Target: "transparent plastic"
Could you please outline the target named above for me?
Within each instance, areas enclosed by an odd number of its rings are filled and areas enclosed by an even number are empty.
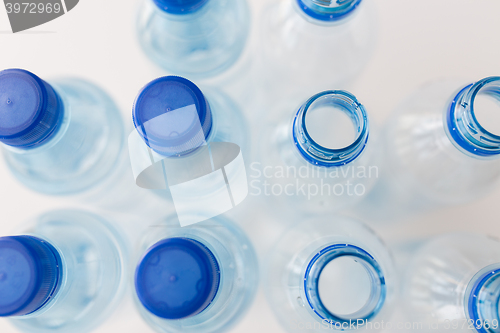
[[[57,131],[51,138],[41,145],[30,149],[19,149],[3,145],[4,153],[8,166],[16,177],[26,186],[36,191],[48,194],[71,194],[84,191],[102,181],[116,166],[123,148],[124,134],[123,124],[120,113],[111,99],[97,87],[86,81],[75,79],[55,81],[53,87],[60,96],[64,104],[64,118]]]
[[[140,45],[151,60],[169,72],[179,75],[191,77],[206,77],[213,76],[227,69],[238,59],[242,52],[248,36],[250,21],[249,9],[245,0],[210,0],[199,9],[191,13],[177,14],[168,13],[162,10],[152,0],[148,0],[143,2],[138,14],[137,28]]]
[[[266,93],[268,102],[274,100],[293,99],[296,103],[319,91],[343,87],[359,73],[370,58],[374,44],[376,33],[376,25],[372,1],[364,1],[354,0],[344,1],[344,6],[356,3],[352,10],[332,21],[321,20],[311,16],[315,11],[306,12],[299,7],[299,0],[276,0],[264,10],[260,32],[261,48],[262,52],[261,67],[263,79],[263,88]],[[326,10],[327,5],[322,5],[317,1],[308,0],[308,8],[313,6],[322,10]],[[335,16],[337,11],[333,6],[329,8]]]
[[[341,217],[306,219],[286,232],[271,251],[266,265],[265,286],[266,294],[271,307],[284,327],[291,332],[321,332],[327,329],[337,331],[359,329],[376,330],[373,323],[386,321],[392,310],[395,296],[396,284],[392,259],[386,247],[373,231],[357,221]]]
[[[230,221],[222,218],[215,218],[187,227],[180,227],[175,217],[170,216],[151,228],[142,239],[138,252],[141,257],[149,247],[163,239],[175,237],[181,237],[191,239],[200,242],[210,250],[217,260],[220,270],[220,284],[216,296],[210,305],[198,314],[187,318],[176,320],[163,319],[152,314],[137,300],[137,305],[141,314],[148,324],[159,332],[177,333],[182,332],[205,332],[209,333],[227,331],[237,323],[244,315],[250,306],[256,292],[259,274],[256,256],[252,245],[247,237],[239,227]]]
[[[474,107],[477,96],[485,95],[494,101],[500,99],[500,78],[488,78],[470,86],[459,81],[440,81],[424,86],[409,97],[389,120],[384,131],[388,173],[386,178],[391,177],[399,192],[415,193],[432,202],[452,204],[470,201],[484,195],[497,185],[500,178],[500,137],[485,130],[476,120]],[[452,110],[455,115],[462,113],[459,119],[450,120]],[[499,110],[492,108],[484,111],[495,113]],[[486,151],[485,155],[481,155],[479,151]],[[469,119],[476,122],[469,123]]]
[[[128,153],[124,146],[125,135],[124,127],[120,112],[109,96],[94,84],[78,79],[63,79],[50,83],[64,103],[63,120],[52,136],[42,144],[33,148],[23,149],[2,145],[4,156],[10,170],[21,183],[34,191],[51,195],[73,195],[84,201],[109,209],[132,209],[138,212],[151,211],[152,207],[162,204],[157,198],[146,191],[137,187],[133,179]]]
[[[420,248],[408,264],[408,268],[403,282],[402,301],[413,322],[417,322],[421,325],[420,330],[435,331],[451,330],[455,332],[469,332],[473,331],[481,333],[500,332],[499,324],[498,297],[500,290],[498,286],[500,274],[500,242],[496,239],[482,235],[458,233],[438,237],[427,243]]]
[[[54,297],[41,308],[32,313],[27,315],[10,318],[12,324],[22,331],[27,332],[62,332],[66,333],[83,332],[89,332],[107,319],[115,308],[123,293],[125,286],[125,278],[127,250],[125,241],[120,232],[108,222],[99,216],[87,212],[72,210],[47,212],[25,225],[17,233],[24,235],[30,235],[43,239],[55,247],[62,259],[63,272],[61,281]]]
[[[258,160],[250,165],[250,195],[273,197],[273,204],[291,205],[309,213],[337,210],[354,204],[368,194],[377,181],[381,163],[377,138],[374,134],[365,109],[353,95],[347,92],[338,90],[318,93],[301,105],[297,112],[293,112],[295,106],[284,105],[284,112],[277,113],[275,117],[271,117],[261,136]],[[345,117],[345,123],[341,122],[340,116]]]

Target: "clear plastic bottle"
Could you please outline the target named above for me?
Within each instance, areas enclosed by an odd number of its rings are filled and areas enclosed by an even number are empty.
[[[470,332],[487,333],[500,332],[500,321],[498,309],[498,301],[500,293],[500,242],[496,239],[481,235],[460,233],[456,233],[438,237],[428,242],[419,249],[410,262],[403,282],[402,301],[413,322],[420,324],[419,330],[438,331]]]
[[[49,194],[70,194],[83,191],[102,181],[115,167],[122,151],[124,132],[122,120],[118,110],[110,98],[93,84],[77,79],[59,80],[50,85],[30,72],[18,69],[11,69],[0,72],[0,111],[2,118],[0,129],[0,139],[4,144],[4,154],[11,171],[23,184],[36,191]]]
[[[23,228],[19,236],[0,237],[0,316],[8,317],[16,327],[25,332],[89,332],[110,316],[123,294],[125,286],[126,244],[120,233],[108,222],[101,217],[82,211],[65,210],[51,212],[41,215]]]
[[[220,162],[213,151],[213,145],[207,145],[216,142],[222,142],[236,144],[239,148],[244,162],[249,153],[250,146],[245,118],[231,99],[221,92],[214,89],[205,89],[206,95],[192,82],[184,78],[176,76],[165,76],[157,79],[147,84],[140,92],[136,99],[133,109],[133,121],[140,138],[153,152],[159,154],[153,159],[162,159],[161,164],[163,171],[149,177],[148,183],[153,192],[168,200],[172,200],[170,186],[186,182],[211,173]],[[218,182],[211,179],[204,183],[204,188],[196,188],[196,198],[208,198],[218,190]],[[193,194],[190,190],[178,194],[179,202],[190,202],[196,205],[192,198]],[[142,163],[150,163],[149,156],[144,161],[135,157],[131,160],[138,165]],[[238,175],[226,174],[229,183]],[[170,190],[165,191],[165,183]],[[192,205],[186,206],[187,212]]]
[[[82,200],[105,208],[120,209],[149,209],[154,205],[158,205],[148,193],[134,184],[129,160],[125,145],[124,127],[120,112],[110,97],[94,84],[78,79],[61,79],[49,84],[30,72],[19,69],[9,69],[0,73],[0,139],[7,165],[16,178],[24,185],[37,192],[53,195],[75,195]]]
[[[169,72],[180,75],[192,77],[206,77],[216,75],[231,66],[238,59],[242,52],[248,36],[250,21],[249,8],[245,0],[146,0],[140,9],[137,24],[138,35],[140,43],[145,53],[157,64]]]
[[[156,152],[167,157],[178,157],[188,155],[199,148],[202,144],[213,142],[231,142],[237,144],[246,155],[249,145],[248,132],[244,115],[239,110],[232,100],[222,92],[215,89],[206,88],[206,95],[192,82],[184,78],[176,76],[165,76],[152,81],[142,88],[135,101],[133,108],[133,119],[135,127],[140,136],[149,147]]]
[[[358,74],[367,62],[371,55],[374,44],[376,25],[371,1],[353,0],[340,1],[296,0],[275,0],[263,13],[260,35],[262,54],[263,88],[267,93],[268,101],[290,99],[297,103],[317,92],[344,85]]]
[[[142,257],[138,263],[135,276],[136,299],[140,313],[149,325],[159,332],[177,333],[182,332],[204,332],[209,333],[227,331],[241,319],[248,309],[255,295],[259,276],[256,255],[249,240],[242,230],[230,221],[220,218],[213,219],[188,227],[179,227],[175,217],[168,217],[158,224],[153,232],[146,234],[141,243],[140,250]]]
[[[391,313],[395,296],[396,284],[392,259],[386,247],[371,229],[356,221],[340,217],[305,220],[286,232],[271,251],[266,266],[265,287],[268,300],[281,323],[289,332],[321,332],[329,329],[340,331],[359,329],[376,330],[381,327],[380,323],[388,318]]]
[[[490,132],[488,128],[493,128],[496,124],[484,119],[489,119],[500,111],[498,104],[500,96],[500,77],[490,77],[468,85],[453,81],[440,81],[424,86],[406,100],[389,120],[384,131],[388,173],[401,193],[413,192],[432,202],[454,204],[469,201],[484,195],[497,185],[500,178],[500,132]]]
[[[337,210],[356,203],[368,193],[377,181],[381,162],[379,158],[376,136],[372,133],[366,110],[353,95],[345,91],[337,90],[318,93],[307,100],[290,119],[292,107],[270,119],[261,137],[259,161],[250,165],[250,194],[256,196],[272,197],[277,199],[273,204],[280,202],[287,205],[293,202],[295,207],[310,213],[315,212]]]

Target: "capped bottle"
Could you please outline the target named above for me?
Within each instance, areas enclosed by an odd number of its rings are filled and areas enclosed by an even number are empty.
[[[141,242],[142,257],[138,262],[135,274],[135,288],[137,304],[141,314],[148,324],[158,332],[221,332],[229,330],[242,318],[248,309],[255,295],[258,278],[258,269],[256,256],[250,241],[241,229],[230,221],[220,218],[213,219],[188,227],[181,228],[174,217],[168,217],[156,227],[154,232],[147,233]]]
[[[49,212],[40,216],[25,226],[19,235],[0,237],[0,316],[9,318],[12,324],[22,331],[29,332],[88,332],[106,320],[119,303],[125,287],[125,278],[127,250],[124,237],[114,226],[101,217],[87,212],[71,210]]]

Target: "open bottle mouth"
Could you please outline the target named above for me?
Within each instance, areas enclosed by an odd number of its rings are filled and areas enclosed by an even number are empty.
[[[325,22],[333,22],[341,20],[349,15],[358,7],[362,0],[296,0],[297,4],[302,11],[308,16],[312,18]]]
[[[300,154],[311,164],[326,167],[332,167],[345,165],[355,160],[365,148],[369,137],[368,120],[366,111],[353,95],[345,91],[336,90],[322,92],[310,98],[298,111],[293,121],[293,140]]]
[[[306,269],[304,277],[304,291],[309,307],[322,321],[326,320],[331,324],[335,326],[353,322],[360,326],[364,325],[370,319],[376,316],[382,308],[385,302],[387,292],[384,274],[378,262],[366,251],[356,246],[348,244],[336,244],[327,247],[318,252],[310,261]]]
[[[467,154],[471,154],[477,157],[488,158],[494,158],[500,154],[500,133],[496,132],[500,130],[500,77],[489,77],[467,86],[461,90],[453,99],[445,114],[446,129],[448,135],[457,148]]]
[[[478,333],[496,333],[500,332],[500,316],[499,312],[500,294],[500,262],[484,268],[475,275],[467,287],[465,303],[466,311],[469,321],[474,323],[474,327]]]

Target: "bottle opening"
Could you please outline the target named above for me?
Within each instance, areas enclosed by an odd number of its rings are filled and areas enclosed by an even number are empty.
[[[446,130],[448,136],[455,146],[464,153],[481,158],[497,158],[500,153],[500,77],[488,77],[466,87],[461,90],[454,98],[449,108],[445,114]]]
[[[499,304],[500,306],[500,264],[498,263],[484,268],[475,275],[468,285],[466,292],[466,310],[468,318],[471,322],[477,323],[475,327],[478,333],[500,332],[498,325],[500,321]]]
[[[480,90],[476,96],[473,103],[474,116],[475,116],[479,124],[487,131],[495,135],[500,136],[500,90],[495,90],[488,89],[484,90]]]
[[[372,286],[371,276],[369,272],[357,257],[346,256],[333,260],[324,267],[319,277],[318,292],[320,300],[328,311],[340,317],[349,316],[361,311],[367,304],[370,298]]]
[[[334,324],[364,320],[364,322],[378,314],[385,302],[386,292],[385,278],[381,268],[378,263],[369,253],[358,247],[347,244],[336,244],[327,247],[317,253],[311,260],[306,268],[304,280],[304,290],[307,301],[313,313],[319,316],[321,320],[327,320]]]
[[[357,134],[355,120],[347,109],[326,95],[325,98],[315,101],[309,108],[305,121],[305,127],[312,140],[322,147],[329,149],[341,149],[349,146],[355,141]]]
[[[368,140],[368,120],[366,111],[353,95],[345,91],[338,90],[334,91],[324,91],[313,96],[299,109],[294,119],[292,133],[295,144],[301,155],[311,164],[326,167],[342,166],[353,161],[361,154]]]

